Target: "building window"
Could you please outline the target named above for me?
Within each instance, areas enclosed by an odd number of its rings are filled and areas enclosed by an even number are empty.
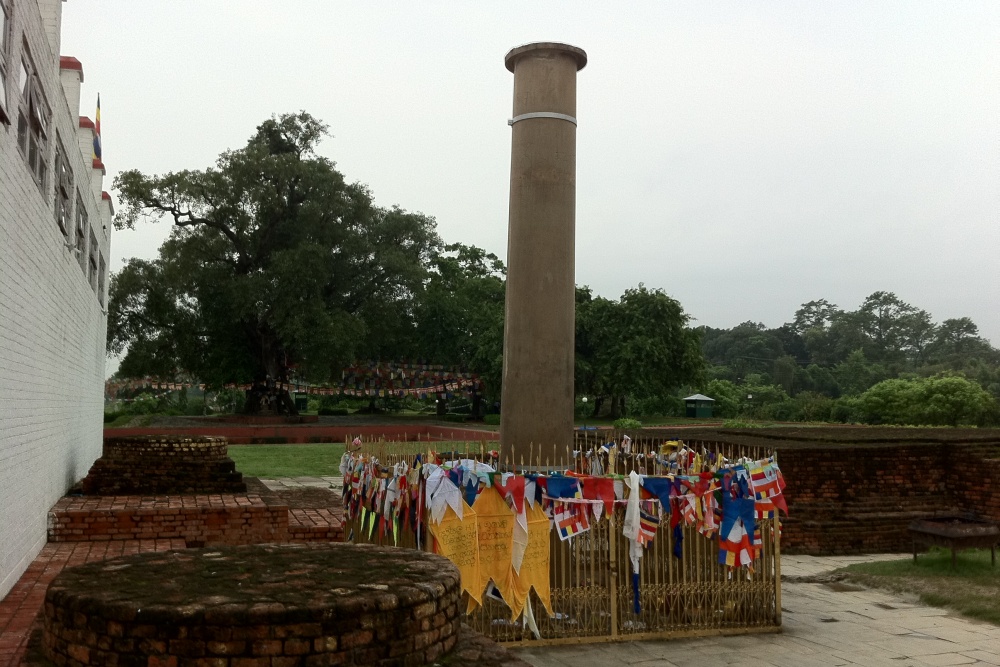
[[[8,52],[10,39],[9,35],[11,27],[11,13],[7,0],[0,0],[0,122],[10,125],[10,116],[8,112],[7,89],[9,65],[8,67],[9,57]]]
[[[105,276],[107,268],[103,254],[99,254],[98,283],[98,297],[100,306],[103,308],[105,304]]]
[[[19,81],[20,100],[18,110],[17,138],[19,147],[33,177],[40,188],[45,187],[48,170],[48,153],[50,110],[44,97],[39,78],[27,54],[27,49],[25,45],[25,55],[21,62]]]
[[[64,236],[69,237],[71,233],[71,196],[74,191],[73,186],[73,176],[66,157],[66,153],[62,145],[61,140],[57,138],[54,171],[55,184],[54,193],[54,214],[57,225]]]
[[[77,213],[76,218],[76,227],[75,234],[77,259],[86,276],[88,259],[87,246],[87,231],[89,230],[88,217],[84,205],[82,197],[78,194],[76,204]]]
[[[89,232],[90,249],[89,260],[89,268],[88,277],[90,285],[95,292],[98,290],[98,270],[99,254],[97,240],[92,228]]]

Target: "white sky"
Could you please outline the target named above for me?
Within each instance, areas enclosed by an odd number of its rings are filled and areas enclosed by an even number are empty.
[[[133,168],[149,173],[209,167],[222,150],[243,146],[259,123],[273,114],[304,109],[329,124],[332,136],[320,148],[350,180],[368,183],[380,205],[397,205],[435,217],[443,240],[475,244],[505,257],[513,76],[502,65],[509,48],[531,41],[563,41],[586,49],[590,62],[578,76],[577,281],[610,298],[639,283],[666,289],[699,324],[728,328],[749,319],[774,327],[790,320],[801,303],[821,297],[852,311],[871,293],[882,289],[930,312],[935,321],[969,315],[994,345],[1000,345],[1000,2],[641,2],[629,3],[508,0],[502,3],[440,2],[73,0],[63,5],[63,54],[79,57],[86,70],[81,114],[89,115],[100,91],[107,188],[118,171]],[[112,271],[132,256],[153,257],[168,229],[165,223],[113,236]]]

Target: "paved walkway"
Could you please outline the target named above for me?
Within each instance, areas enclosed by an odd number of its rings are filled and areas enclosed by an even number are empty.
[[[303,477],[270,479],[258,478],[260,482],[266,486],[270,491],[281,491],[302,488],[316,488],[333,490],[338,495],[342,493],[343,485],[343,477],[321,476],[323,477]]]
[[[954,617],[945,610],[923,606],[886,593],[864,590],[838,591],[824,584],[782,582],[783,627],[781,633],[681,640],[578,645],[514,650],[514,654],[536,667],[610,667],[623,664],[645,667],[719,667],[729,665],[801,667],[848,665],[907,667],[962,665],[1000,666],[1000,627]],[[782,556],[782,574],[789,578],[822,574],[854,562],[903,558],[907,554],[846,557]]]
[[[787,579],[782,586],[783,626],[782,633],[684,640],[575,645],[514,650],[516,655],[536,667],[610,667],[622,664],[646,667],[712,667],[730,665],[793,667],[848,665],[907,667],[962,665],[1000,666],[1000,627],[961,619],[943,610],[927,607],[876,591],[837,590],[822,584],[794,582],[794,578],[821,574],[855,562],[902,558],[908,554],[844,557],[782,556],[782,572]],[[7,596],[0,603],[0,667],[18,666],[31,625],[41,606],[48,583],[66,566],[142,551],[184,548],[183,540],[54,543],[47,545]],[[303,477],[291,479],[260,480],[272,491],[308,487],[340,489],[341,479],[333,477]]]

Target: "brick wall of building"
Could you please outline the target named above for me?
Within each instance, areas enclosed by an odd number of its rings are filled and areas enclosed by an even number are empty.
[[[0,64],[6,71],[6,88],[0,92],[0,103],[10,123],[0,122],[0,537],[0,597],[6,594],[45,543],[47,511],[73,483],[83,477],[101,451],[106,322],[103,307],[107,282],[106,270],[91,274],[89,262],[92,247],[99,267],[109,265],[111,203],[101,196],[103,171],[79,147],[94,131],[79,126],[79,84],[84,72],[74,60],[63,70],[57,48],[62,0],[14,0],[5,4],[10,11]],[[18,115],[26,103],[20,87],[21,62],[32,64],[37,82],[34,88],[48,118],[45,147],[40,153],[45,175],[37,180],[19,146]],[[64,154],[70,203],[65,235],[56,222],[57,145]],[[86,214],[84,262],[75,253],[78,200]]]

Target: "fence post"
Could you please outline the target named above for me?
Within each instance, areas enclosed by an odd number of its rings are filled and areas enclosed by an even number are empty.
[[[774,537],[774,559],[775,563],[774,574],[776,625],[781,626],[782,622],[781,583],[780,541],[781,524],[780,516],[778,511],[775,507],[772,523],[772,533]]]
[[[617,553],[616,547],[615,528],[615,516],[614,509],[609,513],[608,524],[608,536],[609,558],[610,564],[609,571],[609,590],[611,622],[611,637],[615,639],[618,635],[618,600]]]

